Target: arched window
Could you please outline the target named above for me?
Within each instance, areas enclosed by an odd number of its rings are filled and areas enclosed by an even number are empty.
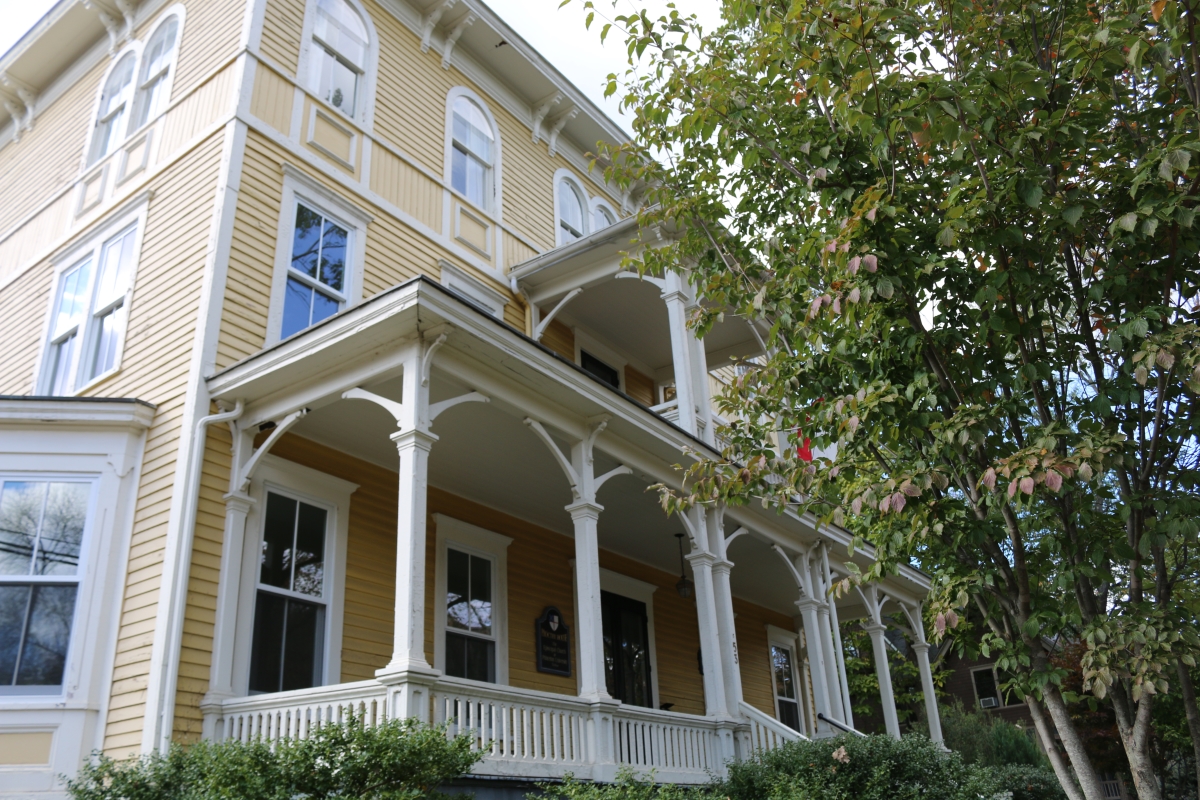
[[[571,179],[563,177],[559,179],[558,192],[558,244],[563,245],[581,238],[585,235],[585,218],[584,211],[585,203],[580,190]]]
[[[102,92],[93,139],[89,163],[97,161],[111,153],[124,138],[127,132],[129,112],[133,86],[133,79],[136,62],[136,53],[130,52],[124,55],[110,73]]]
[[[359,103],[359,94],[367,64],[369,35],[365,23],[356,10],[345,0],[317,0],[313,37],[313,48],[310,60],[310,86],[322,99],[350,116],[355,116]]]
[[[615,223],[616,219],[614,213],[605,205],[601,203],[596,203],[593,208],[592,227],[592,232],[601,230]]]
[[[493,193],[494,136],[490,122],[477,103],[464,96],[459,96],[454,100],[452,108],[451,184],[453,189],[481,208],[490,210]]]
[[[138,82],[138,97],[136,105],[136,114],[133,129],[139,128],[157,116],[169,100],[171,74],[173,69],[179,25],[178,16],[172,16],[159,26],[144,49]]]

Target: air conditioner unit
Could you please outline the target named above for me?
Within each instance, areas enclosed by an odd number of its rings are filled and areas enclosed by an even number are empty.
[[[985,697],[980,699],[980,706],[985,709],[995,708],[999,707],[999,700],[995,697]]]

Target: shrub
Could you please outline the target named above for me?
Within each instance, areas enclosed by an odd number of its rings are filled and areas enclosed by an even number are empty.
[[[986,766],[1025,765],[1049,768],[1048,763],[1038,744],[1019,727],[994,716],[964,709],[961,704],[956,702],[942,706],[940,716],[945,746],[960,755],[965,763]],[[921,733],[927,733],[927,727],[923,721],[914,727]]]
[[[644,778],[627,769],[620,772],[614,784],[604,784],[579,781],[568,775],[562,784],[539,784],[539,793],[527,795],[530,800],[702,800],[711,796],[711,790],[707,787],[684,787],[668,784],[654,784],[652,772]]]
[[[1012,800],[1066,800],[1066,795],[1052,770],[1047,767],[1016,764],[977,768],[977,776],[973,785],[975,795],[982,798],[1004,797],[1009,794]]]
[[[307,739],[269,744],[262,742],[203,742],[187,747],[173,746],[166,755],[155,755],[121,762],[103,756],[83,768],[76,779],[68,782],[68,789],[74,800],[313,800],[329,798],[370,798],[374,800],[419,800],[438,796],[436,787],[469,771],[483,755],[470,750],[470,737],[446,738],[444,730],[422,725],[412,720],[394,721],[368,728],[352,720],[348,724],[322,726]]]

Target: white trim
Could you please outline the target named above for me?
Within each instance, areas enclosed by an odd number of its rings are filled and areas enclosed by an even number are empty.
[[[128,102],[124,124],[124,129],[110,147],[110,154],[116,151],[128,137],[130,124],[132,117],[138,71],[140,64],[142,43],[138,40],[132,40],[114,54],[100,81],[96,90],[91,112],[88,118],[90,123],[86,131],[86,137],[81,159],[79,174],[85,173],[91,166],[104,159],[100,157],[93,159],[94,138],[98,121],[98,116],[107,83],[112,74],[126,56],[132,52],[134,59],[131,82],[135,87]]]
[[[88,754],[103,747],[128,559],[128,552],[146,432],[154,410],[140,403],[98,403],[82,401],[0,400],[0,472],[4,476],[90,482],[89,510],[77,574],[79,586],[62,689],[52,694],[0,696],[0,732],[53,731],[49,765],[14,765],[0,769],[0,794],[27,796],[33,792],[63,791],[59,775],[73,775]]]
[[[442,285],[466,297],[489,312],[498,319],[503,319],[504,310],[509,301],[508,297],[492,289],[462,269],[444,259],[439,259],[440,281]]]
[[[443,170],[446,199],[443,212],[448,216],[452,208],[454,198],[470,207],[479,208],[473,202],[452,188],[452,175],[451,164],[453,145],[453,104],[460,97],[464,97],[477,105],[489,122],[493,136],[494,153],[492,159],[489,203],[479,210],[491,217],[498,225],[502,222],[503,216],[502,142],[500,129],[486,101],[471,89],[463,86],[455,86],[448,91],[445,102],[444,161]]]
[[[555,241],[557,246],[564,246],[574,241],[585,238],[591,231],[589,195],[583,183],[574,172],[566,168],[560,168],[554,172],[553,181],[553,202]],[[560,202],[561,188],[564,181],[572,185],[579,200],[582,219],[582,227],[579,238],[569,241],[564,241],[562,233],[562,223],[560,215]]]
[[[658,709],[661,702],[659,689],[657,651],[653,595],[659,586],[600,567],[600,578],[601,590],[615,594],[644,603],[646,607],[647,621],[647,633],[651,673],[652,708]],[[575,574],[574,559],[571,559],[572,574]]]
[[[269,491],[325,509],[328,513],[326,525],[325,585],[322,600],[326,605],[326,636],[322,685],[333,685],[340,682],[346,560],[351,495],[358,489],[358,485],[337,477],[266,453],[256,469],[248,492],[254,503],[247,517],[242,563],[238,621],[234,633],[234,689],[241,695],[248,695],[249,674],[259,562],[267,497]]]
[[[344,0],[358,14],[366,29],[368,38],[364,68],[356,90],[355,113],[351,116],[320,98],[319,87],[310,86],[311,66],[317,0],[306,0],[300,50],[295,82],[297,87],[303,87],[320,107],[329,109],[361,126],[368,131],[372,128],[375,108],[376,78],[378,71],[379,38],[370,15],[359,0]],[[256,34],[261,37],[261,28]]]
[[[186,7],[180,3],[176,3],[163,11],[148,30],[142,42],[148,43],[167,20],[173,15],[178,18],[174,47],[162,89],[164,99],[157,114],[147,119],[145,124],[136,128],[130,127],[129,138],[147,127],[162,115],[171,103],[171,96],[178,65],[179,53],[182,45],[186,18]],[[138,108],[141,93],[140,88],[142,65],[142,54],[139,54],[134,76],[134,94],[131,104],[129,123],[133,125],[134,113]]]
[[[49,303],[43,322],[40,348],[35,361],[35,385],[39,394],[50,395],[50,376],[47,367],[54,321],[54,312],[59,300],[62,276],[86,259],[91,259],[91,273],[88,280],[85,304],[81,316],[72,367],[71,396],[85,395],[95,385],[120,371],[131,317],[137,275],[145,234],[150,194],[138,196],[136,206],[126,205],[94,227],[90,233],[69,247],[54,254],[50,260],[54,266]],[[113,366],[92,378],[84,379],[83,374],[94,339],[94,302],[104,245],[130,227],[134,228],[133,262],[130,266],[125,295],[121,302],[125,310],[125,329],[121,334]]]
[[[329,189],[312,177],[288,164],[283,164],[284,176],[281,209],[277,233],[276,255],[269,302],[266,347],[280,341],[288,273],[291,257],[297,203],[302,203],[342,224],[349,232],[342,294],[345,298],[340,311],[355,305],[361,300],[368,224],[373,220],[373,216]]]
[[[809,725],[809,712],[806,687],[801,666],[801,655],[800,637],[797,632],[783,629],[768,623],[766,627],[768,642],[767,656],[770,687],[776,720],[782,722],[775,686],[774,664],[770,648],[774,646],[781,646],[789,649],[791,657],[792,678],[796,693],[796,701],[801,734],[811,735],[811,729]]]
[[[433,514],[435,521],[436,553],[434,591],[434,669],[445,671],[445,654],[447,579],[446,574],[448,545],[454,545],[454,549],[483,557],[491,561],[494,567],[493,598],[493,638],[496,644],[495,661],[496,685],[509,685],[509,638],[507,566],[507,549],[513,540],[508,537],[442,514]]]

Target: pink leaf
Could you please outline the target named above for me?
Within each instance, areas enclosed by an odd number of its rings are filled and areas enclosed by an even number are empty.
[[[815,318],[818,314],[820,310],[822,302],[822,298],[819,297],[814,299],[810,305],[810,308],[808,316],[809,320]]]
[[[825,247],[825,252],[830,253],[836,252],[837,248],[837,244],[836,240],[830,240]]]
[[[860,267],[861,259],[858,255],[850,259],[848,263],[848,270],[851,275],[855,275]]]
[[[844,253],[848,251],[850,247],[850,243],[845,241],[839,248],[840,251]]]
[[[955,628],[959,621],[958,615],[952,610],[946,612],[945,618],[948,628]]]
[[[903,494],[911,497],[915,497],[919,496],[921,492],[920,488],[908,481],[906,481],[901,485],[900,489]]]
[[[989,468],[984,474],[981,481],[983,484],[989,491],[994,490],[997,478],[996,472],[993,468]]]
[[[869,221],[873,222],[876,217],[877,208],[872,208],[867,212],[866,217]]]
[[[840,466],[833,466],[829,472],[829,478],[833,479],[837,478],[840,473]]]
[[[840,315],[841,311],[841,307],[840,298],[834,298],[832,304],[832,310],[835,315]]]
[[[938,613],[935,619],[935,630],[939,636],[944,635],[947,623],[946,615],[943,613]]]
[[[863,501],[861,497],[855,497],[851,503],[851,509],[854,514],[858,515],[861,513]]]
[[[858,416],[856,415],[850,418],[847,423],[850,430],[852,434],[856,431],[860,421]]]
[[[886,513],[889,509],[891,501],[891,495],[886,495],[879,501],[878,508],[881,514]]]
[[[1020,487],[1021,492],[1027,495],[1032,495],[1035,485],[1034,478],[1028,476],[1020,479]]]
[[[891,498],[891,506],[893,511],[897,513],[901,512],[904,508],[906,504],[906,499],[904,494],[900,492],[895,492]]]
[[[1055,492],[1059,491],[1061,487],[1063,478],[1059,473],[1053,470],[1048,470],[1045,475],[1045,483],[1048,488]]]
[[[851,303],[858,303],[861,296],[860,291],[858,287],[854,287],[850,292],[847,299]]]
[[[874,254],[870,254],[863,257],[863,265],[869,272],[874,273],[877,271],[877,266],[878,262],[877,258]]]
[[[1090,481],[1093,476],[1093,471],[1089,463],[1085,462],[1079,466],[1080,477],[1085,481]]]
[[[1018,481],[1014,479],[1015,480],[1011,481],[1008,487],[1007,494],[1010,499],[1013,498],[1018,488]]]

